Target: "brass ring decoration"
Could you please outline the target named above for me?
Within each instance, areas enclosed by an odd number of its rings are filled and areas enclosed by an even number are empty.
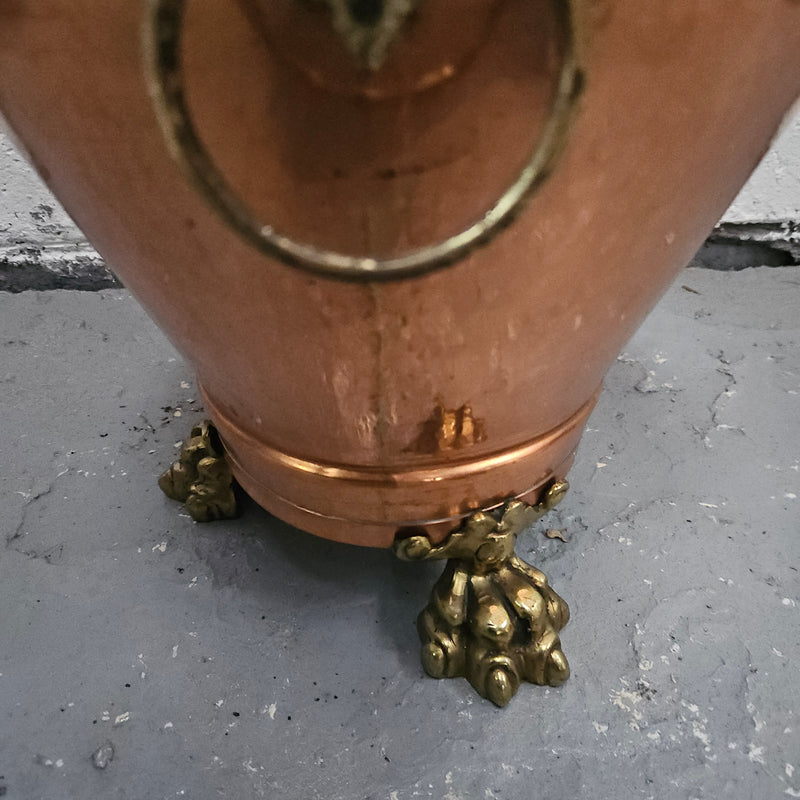
[[[184,12],[188,0],[150,0],[145,37],[150,70],[150,91],[160,124],[171,153],[191,181],[224,221],[257,250],[286,264],[332,277],[368,280],[399,278],[432,270],[459,260],[475,247],[486,243],[515,217],[524,202],[549,176],[565,144],[583,87],[583,74],[578,64],[575,0],[553,0],[563,41],[564,52],[555,94],[541,135],[528,161],[516,179],[484,215],[465,229],[436,244],[421,247],[395,257],[373,258],[320,249],[310,244],[294,240],[257,218],[226,181],[200,139],[187,106],[180,55]]]

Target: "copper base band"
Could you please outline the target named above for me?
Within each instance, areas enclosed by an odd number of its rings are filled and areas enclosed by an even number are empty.
[[[510,449],[472,459],[396,469],[317,462],[291,455],[260,441],[228,419],[201,386],[205,408],[217,428],[225,448],[226,458],[238,483],[262,507],[292,525],[322,537],[362,546],[391,547],[400,528],[421,528],[434,543],[442,540],[454,527],[477,510],[488,510],[516,497],[535,504],[542,489],[555,478],[563,478],[570,467],[586,421],[596,401],[599,390],[571,417],[550,432]]]

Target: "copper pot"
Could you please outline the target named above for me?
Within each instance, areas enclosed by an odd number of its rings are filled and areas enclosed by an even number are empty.
[[[684,266],[754,167],[800,88],[800,4],[794,0],[695,1],[642,4],[633,0],[191,0],[153,0],[149,4],[51,0],[15,0],[0,4],[0,106],[45,180],[113,268],[197,369],[203,396],[237,481],[267,510],[312,533],[356,544],[390,547],[399,531],[428,538],[428,550],[475,513],[518,499],[533,505],[567,472],[607,367],[674,276]]]

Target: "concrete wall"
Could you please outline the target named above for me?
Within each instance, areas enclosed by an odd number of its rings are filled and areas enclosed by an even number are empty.
[[[4,133],[0,132],[0,247],[25,243],[50,242],[56,239],[83,239],[81,233],[42,182],[38,176]]]
[[[800,222],[800,103],[787,119],[783,128],[774,141],[772,147],[724,216],[722,221],[738,223],[789,220]]]
[[[2,118],[0,118],[0,291],[18,292],[29,289],[49,289],[64,288],[90,290],[108,288],[118,285],[113,275],[107,270],[103,261],[2,130]]]
[[[5,250],[23,245],[43,245],[58,244],[64,247],[81,242],[83,237],[60,206],[9,140],[0,129],[0,262]],[[758,168],[723,218],[723,222],[740,223],[791,220],[800,223],[800,106],[785,122],[783,130]]]

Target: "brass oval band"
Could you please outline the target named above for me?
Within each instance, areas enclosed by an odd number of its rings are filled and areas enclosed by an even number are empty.
[[[481,217],[464,229],[437,243],[417,248],[400,255],[386,258],[353,255],[320,248],[285,235],[267,222],[258,219],[228,183],[200,138],[186,100],[181,54],[182,30],[187,0],[152,0],[148,8],[146,36],[150,92],[169,149],[187,176],[221,218],[251,245],[266,255],[293,266],[339,278],[372,280],[403,277],[428,271],[456,262],[476,247],[486,243],[514,218],[524,202],[544,181],[552,171],[567,139],[584,83],[577,52],[578,36],[574,6],[577,0],[553,0],[561,39],[562,58],[551,106],[540,136],[526,164],[513,182]]]

